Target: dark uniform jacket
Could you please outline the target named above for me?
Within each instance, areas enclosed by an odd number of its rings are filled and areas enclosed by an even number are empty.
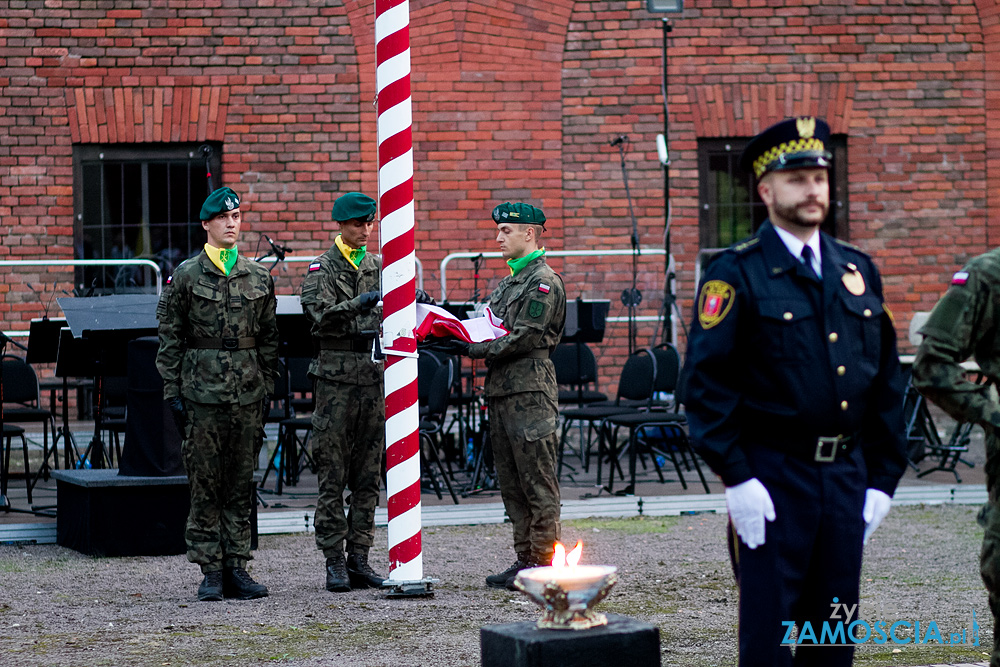
[[[275,312],[276,302],[273,281],[267,268],[240,255],[228,277],[203,252],[178,266],[161,296],[157,308],[160,343],[156,363],[164,382],[164,399],[179,397],[205,404],[237,403],[245,406],[262,400],[265,394],[272,394],[276,374],[278,342]],[[244,349],[190,349],[188,343],[193,339],[245,339],[256,338],[256,344]]]
[[[812,459],[818,437],[843,435],[858,437],[868,468],[868,486],[892,495],[905,466],[900,375],[894,326],[883,300],[881,278],[869,257],[857,248],[821,235],[822,291],[812,271],[790,253],[768,220],[755,235],[718,255],[706,269],[695,310],[685,368],[687,413],[692,439],[702,456],[728,487],[754,477],[745,453],[751,447],[773,447]]]
[[[988,386],[969,381],[960,363],[971,357],[975,359],[983,373],[994,383],[1000,381],[1000,248],[972,259],[952,280],[952,284],[935,308],[921,332],[925,337],[917,353],[913,369],[913,382],[916,388],[959,421],[979,423],[1000,430],[1000,405]]]
[[[538,257],[515,275],[504,278],[490,296],[489,305],[494,314],[501,319],[509,333],[495,340],[470,345],[469,357],[485,359],[488,368],[485,387],[486,396],[503,396],[530,391],[543,391],[557,401],[558,393],[554,365],[548,358],[561,338],[565,320],[566,300],[563,280],[546,263],[544,257]]]
[[[362,313],[359,294],[380,289],[381,258],[377,255],[367,252],[356,270],[335,245],[310,265],[301,289],[301,304],[309,321],[314,339],[321,345],[323,340],[351,342],[359,347],[357,351],[321,349],[314,357],[309,369],[310,374],[328,380],[351,384],[365,385],[380,383],[382,379],[381,366],[371,360],[371,344],[380,327],[381,308],[374,308]]]

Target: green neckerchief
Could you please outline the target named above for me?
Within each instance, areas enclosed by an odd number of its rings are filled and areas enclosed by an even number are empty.
[[[361,262],[366,254],[366,246],[356,249],[350,247],[342,240],[342,236],[338,235],[335,240],[336,245],[345,258],[355,269],[359,268]]]
[[[541,248],[523,257],[516,259],[510,259],[506,261],[510,269],[512,277],[525,268],[529,263],[545,254],[545,249]]]
[[[206,243],[204,247],[206,253],[209,258],[227,277],[237,262],[238,252],[236,245],[230,249],[223,249],[217,248]]]

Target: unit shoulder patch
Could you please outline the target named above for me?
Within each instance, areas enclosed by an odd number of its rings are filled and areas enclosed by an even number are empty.
[[[316,261],[318,262],[313,262],[308,265],[308,271],[311,272],[319,270],[323,267],[322,266],[321,262]]]
[[[965,271],[959,271],[954,274],[951,281],[951,285],[965,285],[968,281],[969,277],[969,273]]]
[[[544,302],[537,300],[531,300],[528,306],[528,316],[533,319],[540,319],[544,314],[546,309],[546,305]]]
[[[731,310],[735,297],[735,289],[729,284],[720,280],[710,280],[703,285],[699,294],[698,309],[698,320],[703,329],[707,330],[721,323]]]

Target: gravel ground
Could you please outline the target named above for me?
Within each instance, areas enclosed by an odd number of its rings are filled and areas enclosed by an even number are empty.
[[[430,599],[390,600],[372,589],[336,595],[323,590],[323,561],[310,535],[263,536],[251,572],[270,587],[271,596],[259,601],[197,603],[198,570],[182,557],[95,559],[58,546],[1,546],[0,651],[5,667],[48,665],[218,665],[235,666],[283,663],[304,666],[333,665],[349,667],[479,665],[479,628],[485,625],[534,620],[539,613],[522,595],[485,588],[482,576],[506,567],[511,559],[509,525],[426,528],[424,532],[424,572],[441,580]],[[573,521],[563,526],[566,543],[585,540],[584,563],[617,564],[621,581],[598,609],[637,618],[660,627],[662,664],[692,667],[735,664],[736,593],[724,546],[724,517],[706,513],[695,516]],[[919,665],[984,661],[992,636],[988,607],[976,564],[982,531],[975,523],[976,506],[895,507],[867,547],[862,590],[862,618],[878,620],[936,621],[943,635],[966,628],[970,643],[973,611],[980,625],[980,646],[863,644],[855,662],[859,665]],[[383,548],[372,551],[375,563],[388,562]],[[376,544],[386,544],[385,530],[379,530]]]

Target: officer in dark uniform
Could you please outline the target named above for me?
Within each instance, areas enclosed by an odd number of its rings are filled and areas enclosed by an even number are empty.
[[[829,128],[821,119],[795,118],[778,123],[751,140],[742,157],[743,169],[752,169],[769,216],[755,235],[719,254],[707,267],[698,293],[686,360],[687,414],[694,446],[725,484],[739,592],[739,665],[851,665],[854,646],[809,648],[808,621],[818,641],[824,620],[834,627],[830,606],[836,601],[851,610],[858,601],[863,543],[888,511],[892,494],[905,467],[901,385],[894,324],[883,298],[880,276],[868,255],[819,231],[829,207]],[[785,620],[798,622],[801,639],[794,656],[785,644]]]

